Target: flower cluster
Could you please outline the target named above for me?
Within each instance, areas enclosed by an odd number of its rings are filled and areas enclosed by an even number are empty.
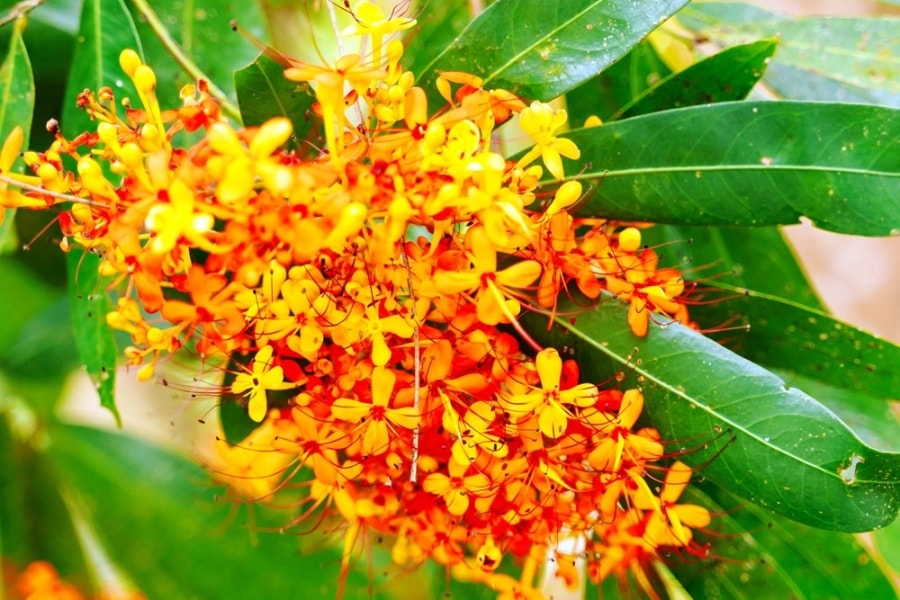
[[[264,501],[281,488],[299,489],[302,518],[324,508],[340,514],[347,524],[344,568],[363,529],[395,534],[393,558],[403,565],[434,558],[462,579],[483,581],[509,597],[540,597],[533,583],[537,565],[563,536],[583,539],[590,576],[595,580],[642,566],[664,548],[703,552],[690,530],[709,524],[708,511],[675,504],[692,471],[684,464],[653,467],[666,453],[655,430],[634,428],[644,403],[640,390],[603,389],[580,381],[578,365],[563,351],[537,346],[518,323],[524,310],[555,314],[557,297],[568,292],[593,301],[605,290],[630,302],[629,323],[636,336],[646,335],[651,313],[686,322],[682,279],[674,269],[658,269],[655,250],[642,246],[639,228],[569,214],[584,192],[579,182],[565,180],[562,158],[578,159],[578,147],[557,135],[566,113],[539,102],[528,105],[508,91],[484,89],[476,76],[446,72],[437,85],[448,105],[431,113],[424,91],[400,65],[403,45],[385,38],[412,20],[386,17],[369,2],[361,2],[351,34],[365,36],[374,52],[344,56],[328,67],[291,62],[284,76],[313,85],[324,148],[308,154],[284,149],[293,132],[288,118],[275,118],[256,128],[236,129],[225,120],[202,86],[183,92],[184,107],[163,112],[155,98],[155,73],[132,51],[123,52],[120,66],[134,82],[144,108],[119,109],[109,88],[82,94],[80,103],[98,122],[96,129],[69,140],[60,134],[48,152],[24,154],[33,175],[7,176],[2,206],[40,208],[69,203],[59,217],[66,247],[78,245],[101,255],[101,271],[120,292],[108,325],[130,333],[134,343],[125,352],[143,380],[151,379],[160,358],[189,346],[202,358],[243,357],[228,391],[244,399],[252,420],[262,423],[243,443],[222,449],[230,467],[220,475],[248,498]],[[490,147],[494,128],[514,115],[536,145],[517,161],[508,161]],[[506,552],[526,561],[519,581],[493,572]],[[180,130],[203,130],[203,140],[186,149],[172,142]],[[15,134],[5,143],[0,159],[5,172],[18,150]],[[542,191],[539,158],[556,182],[549,195]],[[559,555],[559,575],[576,584],[565,556]],[[652,488],[653,472],[669,472],[659,493]],[[312,470],[313,479],[294,477],[301,468]],[[70,157],[78,167],[72,173],[63,165]]]

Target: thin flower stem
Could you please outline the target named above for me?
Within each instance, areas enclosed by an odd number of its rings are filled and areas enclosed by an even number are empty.
[[[419,327],[416,308],[416,300],[413,290],[411,270],[409,259],[404,247],[403,249],[402,256],[407,269],[409,294],[412,302],[411,315],[415,323],[414,334],[414,402],[413,407],[418,415],[420,412],[421,376],[421,353],[419,333]],[[410,480],[413,484],[417,483],[417,464],[419,456],[419,442],[420,432],[419,427],[417,424],[413,431],[412,444],[412,453],[410,471]]]
[[[193,60],[184,53],[179,45],[172,37],[168,30],[150,6],[145,0],[132,0],[133,4],[166,49],[185,72],[195,81],[203,80],[207,83],[209,92],[220,104],[223,111],[227,116],[240,123],[242,121],[239,109],[228,99],[227,94],[216,85],[199,67]]]
[[[107,210],[111,207],[107,204],[93,200],[72,195],[59,193],[25,183],[11,177],[0,175],[0,182],[16,187],[23,190],[69,202],[76,204],[82,204],[91,207]]]
[[[43,4],[44,0],[22,0],[13,6],[5,16],[0,19],[0,27],[27,15],[27,13],[42,4]],[[24,23],[20,27],[24,27]]]

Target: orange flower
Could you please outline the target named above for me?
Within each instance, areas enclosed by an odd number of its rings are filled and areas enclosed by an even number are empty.
[[[397,377],[393,370],[382,366],[377,366],[372,369],[371,378],[371,404],[350,398],[339,398],[331,405],[331,413],[336,418],[349,423],[357,423],[362,431],[361,453],[365,457],[382,454],[388,451],[392,438],[390,434],[398,428],[409,430],[415,429],[419,422],[420,416],[414,407],[390,407]]]

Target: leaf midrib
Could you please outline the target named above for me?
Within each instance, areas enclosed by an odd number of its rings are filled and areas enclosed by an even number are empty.
[[[680,398],[714,418],[758,443],[781,455],[818,471],[836,480],[841,482],[839,475],[803,458],[790,453],[778,446],[771,444],[725,416],[715,412],[707,406],[695,400],[636,364],[629,363],[630,368],[648,380],[670,393]],[[563,320],[556,318],[557,324],[566,329],[592,346],[623,364],[627,361],[623,357],[607,346],[598,343],[578,330],[573,328]],[[885,481],[863,479],[857,478],[854,485],[864,484],[883,485]],[[883,454],[870,448],[849,432],[851,437],[856,440],[864,447],[878,454]]]

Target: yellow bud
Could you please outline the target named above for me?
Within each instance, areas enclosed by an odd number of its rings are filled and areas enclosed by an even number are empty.
[[[251,142],[249,148],[251,155],[258,158],[270,155],[287,141],[290,137],[293,131],[292,124],[290,120],[284,117],[277,117],[267,121],[262,125],[257,134]]]
[[[217,152],[221,154],[231,155],[244,154],[243,148],[237,135],[233,129],[228,125],[221,122],[217,122],[210,127],[207,136],[211,147]]]
[[[116,150],[119,148],[118,135],[117,127],[111,123],[107,122],[100,122],[97,127],[97,132],[100,139],[106,146]]]
[[[125,49],[120,53],[119,62],[120,66],[129,77],[133,77],[137,68],[143,64],[139,55],[133,49]]]
[[[585,120],[584,125],[585,128],[601,126],[603,122],[599,117],[595,115],[591,115]]]
[[[153,377],[155,366],[152,362],[140,368],[137,374],[137,379],[142,382],[147,382]]]
[[[545,212],[545,218],[548,218],[559,212],[566,210],[577,202],[580,198],[582,194],[582,185],[577,181],[567,181],[560,186],[555,195],[553,200]]]
[[[620,232],[618,238],[618,245],[619,249],[628,252],[634,252],[641,247],[642,238],[640,230],[634,227],[628,227]]]
[[[148,150],[156,150],[161,147],[162,135],[158,127],[149,123],[142,126],[140,133],[141,138]]]
[[[143,152],[137,144],[133,142],[128,142],[122,146],[119,157],[122,163],[127,167],[133,169],[143,163]]]
[[[56,180],[59,175],[58,170],[52,165],[48,163],[42,163],[38,169],[37,174],[41,179],[43,181],[47,182]]]
[[[138,91],[145,94],[151,94],[154,92],[156,85],[156,78],[155,74],[151,68],[140,64],[134,72],[132,78]]]
[[[24,141],[24,133],[22,128],[17,125],[10,132],[3,144],[0,154],[0,170],[4,171],[9,170],[17,157]]]

